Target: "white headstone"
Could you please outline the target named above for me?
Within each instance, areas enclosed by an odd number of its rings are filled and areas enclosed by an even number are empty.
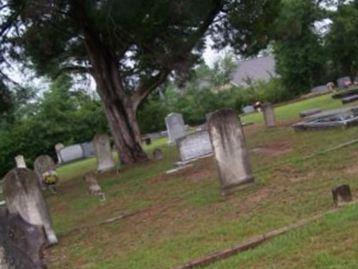
[[[176,140],[186,135],[186,131],[185,124],[183,119],[182,114],[176,113],[170,113],[165,119],[166,126],[168,133],[169,142],[174,143],[176,142]]]
[[[63,163],[69,162],[71,161],[78,160],[84,158],[83,150],[81,146],[82,145],[77,144],[75,145],[73,145],[65,147],[59,151],[60,158]]]
[[[243,108],[242,110],[244,114],[249,113],[255,112],[255,110],[254,106],[250,105],[248,105],[244,107]]]
[[[25,160],[23,155],[19,155],[15,157],[16,167],[19,168],[27,168]]]
[[[181,161],[185,162],[186,161],[202,157],[208,155],[212,153],[212,148],[209,136],[209,134],[205,129],[204,131],[200,131],[190,134],[189,134],[182,138],[178,139],[177,143],[180,155]]]
[[[108,135],[104,134],[100,134],[102,135],[96,135],[93,140],[93,144],[96,152],[97,162],[97,171],[102,172],[110,170],[114,168],[115,168],[115,163],[113,159],[113,155],[111,150],[110,141]]]
[[[34,162],[34,170],[37,175],[39,180],[40,186],[44,187],[44,173],[49,172],[55,171],[56,170],[56,166],[54,162],[50,156],[46,155],[41,155],[37,157]]]
[[[32,171],[26,168],[15,168],[6,174],[3,180],[3,192],[7,207],[10,213],[18,214],[27,222],[34,225],[39,225],[44,227],[47,239],[50,244],[56,244],[58,241],[54,231],[52,225],[46,202],[42,195],[36,174]]]
[[[234,111],[230,109],[222,109],[213,113],[209,120],[209,131],[218,170],[221,184],[222,194],[227,194],[231,192],[241,185],[246,183],[253,182],[253,178],[249,161],[248,152],[246,148],[244,135],[242,126],[238,117]]]

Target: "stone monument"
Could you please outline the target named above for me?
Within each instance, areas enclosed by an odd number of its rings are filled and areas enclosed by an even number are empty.
[[[263,103],[262,106],[263,114],[266,127],[274,127],[276,126],[275,119],[274,109],[272,105],[273,104],[267,103]]]
[[[3,194],[10,214],[18,214],[22,219],[30,224],[35,225],[43,226],[45,231],[47,240],[49,244],[56,244],[58,241],[54,231],[52,225],[46,202],[42,195],[36,174],[32,171],[26,168],[15,168],[6,174],[3,180]]]
[[[44,187],[44,173],[50,173],[56,170],[56,166],[54,162],[50,156],[46,155],[41,155],[37,157],[34,162],[34,170],[38,177],[39,181],[41,187]]]
[[[113,159],[113,155],[111,150],[110,141],[108,135],[104,134],[100,134],[95,136],[93,140],[93,144],[95,149],[97,160],[97,171],[99,172],[103,172],[111,170],[115,168],[115,163]]]
[[[231,193],[241,185],[248,183],[255,181],[254,180],[251,170],[248,153],[246,148],[244,135],[240,120],[234,111],[230,109],[222,109],[213,113],[209,120],[209,133],[219,174],[221,184],[222,194],[225,195]]]
[[[168,133],[169,142],[171,143],[175,143],[177,139],[178,139],[185,136],[186,135],[185,124],[183,119],[182,114],[176,113],[171,113],[165,118],[165,122]]]

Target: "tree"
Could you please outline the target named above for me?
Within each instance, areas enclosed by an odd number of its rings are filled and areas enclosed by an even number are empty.
[[[353,1],[338,6],[337,12],[335,12],[331,18],[332,20],[331,28],[325,39],[330,61],[329,70],[331,70],[332,76],[339,77],[337,76],[348,75],[353,77],[358,75],[358,56],[357,52],[358,42],[358,1]]]
[[[274,46],[274,52],[276,60],[276,69],[286,87],[295,94],[302,93],[323,82],[325,74],[326,54],[319,35],[315,30],[314,22],[323,19],[323,12],[316,1],[312,0],[303,0],[299,1],[291,0],[286,0],[282,2],[282,9],[276,21],[275,39]]]
[[[147,159],[141,145],[140,132],[136,117],[137,108],[148,96],[153,91],[164,82],[169,75],[184,75],[198,59],[203,49],[206,34],[211,34],[217,42],[217,48],[228,43],[234,44],[240,51],[254,51],[265,45],[269,40],[266,29],[278,6],[279,0],[244,1],[228,0],[123,0],[119,1],[111,0],[104,1],[84,0],[63,0],[43,1],[9,0],[1,2],[0,8],[7,11],[0,29],[1,43],[0,52],[34,67],[40,75],[48,75],[55,77],[60,71],[83,72],[90,73],[96,81],[98,89],[115,143],[121,154],[123,163],[132,163]]]

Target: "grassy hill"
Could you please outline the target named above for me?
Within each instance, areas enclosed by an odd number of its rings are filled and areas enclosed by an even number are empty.
[[[61,242],[46,253],[50,269],[70,268],[85,269],[172,268],[188,261],[231,246],[254,236],[333,208],[330,188],[342,183],[349,183],[356,199],[358,187],[358,143],[326,154],[316,154],[323,150],[358,137],[358,128],[331,130],[316,132],[294,132],[290,126],[292,122],[297,121],[299,111],[315,107],[332,108],[341,106],[340,102],[325,95],[277,107],[276,113],[279,124],[278,128],[266,129],[262,124],[262,116],[257,113],[245,116],[243,121],[252,121],[257,124],[244,127],[256,183],[226,198],[220,197],[218,177],[213,159],[209,158],[195,162],[193,167],[171,175],[164,174],[178,158],[175,147],[169,147],[165,139],[158,140],[145,149],[150,153],[156,147],[160,147],[166,156],[162,162],[151,161],[141,164],[123,167],[119,173],[105,174],[98,179],[108,199],[102,204],[98,198],[88,196],[82,176],[85,172],[95,169],[96,164],[93,158],[63,166],[58,169],[62,181],[57,195],[47,195],[56,230]],[[352,205],[335,214],[331,214],[321,220],[279,237],[257,248],[212,265],[207,268],[357,268],[358,228],[358,206]],[[108,224],[97,224],[103,221],[117,216],[127,216]],[[317,155],[308,159],[303,158],[313,154]]]

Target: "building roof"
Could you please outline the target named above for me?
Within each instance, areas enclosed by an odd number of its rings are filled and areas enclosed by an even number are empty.
[[[256,81],[258,80],[267,81],[274,77],[278,76],[275,70],[275,60],[273,56],[269,55],[270,56],[259,57],[246,60],[238,62],[238,68],[234,71],[231,83],[240,86],[247,86],[249,81]]]

